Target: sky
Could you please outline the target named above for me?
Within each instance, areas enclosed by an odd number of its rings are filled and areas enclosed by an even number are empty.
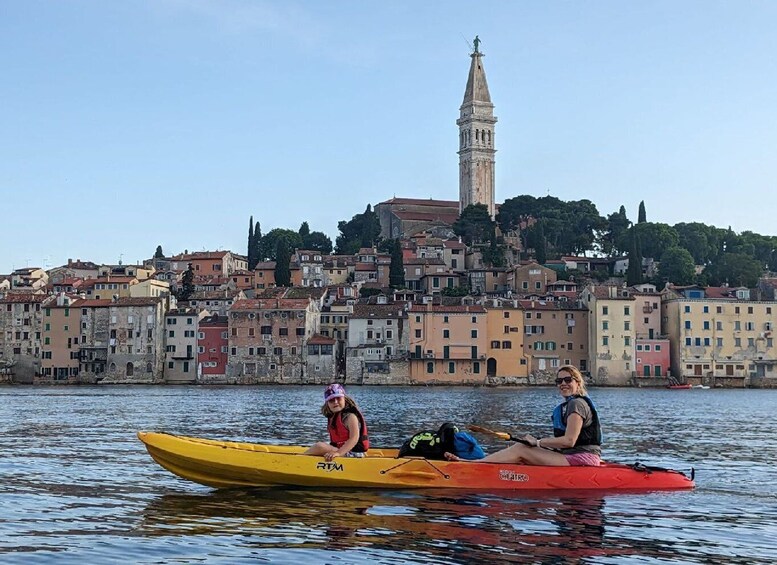
[[[775,236],[777,156],[777,1],[534,2],[466,1],[123,0],[5,0],[0,11],[0,274],[26,266],[54,267],[78,258],[99,263],[135,263],[152,256],[158,244],[166,252],[227,249],[245,254],[249,216],[260,222],[263,233],[277,227],[296,229],[303,222],[335,239],[337,224],[392,196],[458,200],[458,116],[470,62],[470,44],[477,33],[496,117],[496,201],[524,194],[593,201],[604,217],[624,205],[631,220],[636,220],[639,201],[645,200],[648,221],[671,223],[695,221]]]

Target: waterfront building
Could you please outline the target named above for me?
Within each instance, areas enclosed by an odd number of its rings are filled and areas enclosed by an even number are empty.
[[[376,297],[376,303],[354,305],[353,310],[348,319],[348,345],[346,359],[346,374],[350,382],[364,382],[371,373],[390,375],[399,372],[407,376],[407,353],[408,349],[407,314],[404,303],[389,303],[386,296],[381,295]]]
[[[494,109],[491,99],[482,60],[484,54],[479,51],[477,40],[472,54],[470,68],[459,118],[456,122],[459,128],[459,212],[471,204],[484,204],[492,218],[496,215],[495,202],[495,124],[497,120],[493,113]]]
[[[80,363],[79,344],[80,333],[78,309],[73,307],[73,303],[77,302],[77,298],[64,294],[59,294],[42,303],[44,310],[41,355],[41,367],[40,374],[41,380],[57,382],[75,382],[79,374]]]
[[[630,290],[635,299],[635,371],[638,382],[649,377],[653,378],[670,376],[670,342],[667,336],[663,335],[661,328],[661,295],[653,284],[642,284],[630,287]]]
[[[662,325],[671,343],[672,373],[679,379],[695,384],[729,387],[755,386],[760,387],[777,387],[777,350],[774,344],[774,328],[777,321],[777,301],[750,301],[749,289],[734,289],[727,287],[669,286],[661,292]]]
[[[310,382],[305,369],[304,348],[307,340],[319,332],[321,298],[277,298],[246,299],[234,302],[229,313],[229,357],[226,376],[245,382],[292,382],[297,383]]]
[[[80,336],[79,345],[79,383],[97,383],[103,379],[107,370],[108,355],[111,344],[110,331],[110,305],[114,302],[110,299],[79,299],[74,307],[79,313]]]
[[[190,308],[176,308],[168,311],[165,316],[165,364],[164,381],[169,384],[191,384],[197,382],[199,362],[198,358],[199,350],[199,319],[209,314],[206,310],[200,311]]]
[[[529,363],[523,349],[524,333],[524,313],[516,300],[495,298],[485,300],[484,304],[487,312],[487,328],[486,373],[490,382],[501,383],[517,382],[522,384],[526,384],[529,373]]]
[[[582,291],[581,298],[589,313],[588,319],[590,371],[594,383],[604,385],[626,385],[635,375],[634,355],[635,339],[635,313],[636,301],[628,289],[613,285],[591,285]]]
[[[198,381],[204,383],[212,380],[219,381],[223,380],[226,376],[228,357],[228,319],[226,315],[214,314],[199,318],[199,326],[197,340],[197,363]]]
[[[552,383],[560,366],[567,365],[576,366],[583,374],[589,371],[589,338],[588,309],[577,303],[564,300],[555,301],[539,300],[518,300],[518,304],[523,310],[523,358],[529,361],[529,374],[534,382]]]
[[[321,308],[320,334],[325,337],[331,337],[334,341],[334,352],[337,365],[337,374],[345,373],[345,355],[348,337],[348,326],[349,318],[353,310],[355,300],[351,294],[349,298],[335,298],[333,301],[328,299],[326,305]],[[335,287],[335,292],[338,290],[350,291],[354,290],[349,286],[344,286]],[[330,292],[334,290],[330,288]]]
[[[420,304],[412,304],[408,314],[410,365],[410,378],[416,382],[478,383],[486,382],[485,357],[488,347],[486,308],[480,305],[462,305],[452,306],[432,303]]]
[[[41,304],[48,298],[44,295],[31,292],[20,292],[8,291],[0,300],[0,369],[3,373],[4,380],[21,383],[31,383],[36,375],[40,373],[40,356],[42,324]]]
[[[307,378],[309,382],[326,383],[333,382],[338,374],[337,362],[335,348],[335,340],[329,337],[316,334],[306,341],[306,346],[305,356],[307,371]]]
[[[169,306],[169,302],[166,297],[127,297],[112,299],[107,307],[109,312],[109,345],[106,374],[103,383],[137,383],[152,384],[162,382],[165,358],[164,321],[164,315]]]

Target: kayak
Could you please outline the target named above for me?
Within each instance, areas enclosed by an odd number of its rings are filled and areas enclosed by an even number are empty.
[[[367,488],[440,488],[478,490],[606,490],[633,491],[690,489],[694,487],[693,474],[689,477],[679,471],[636,464],[603,463],[601,467],[556,467],[457,461],[443,461],[409,457],[398,457],[398,449],[370,449],[365,458],[337,458],[329,462],[320,456],[301,455],[307,447],[269,445],[178,436],[168,433],[140,431],[137,436],[145,445],[152,458],[165,469],[185,479],[215,488],[264,487],[287,486]]]
[[[691,389],[693,385],[689,384],[678,384],[674,385],[668,385],[667,388],[675,390],[680,390]]]

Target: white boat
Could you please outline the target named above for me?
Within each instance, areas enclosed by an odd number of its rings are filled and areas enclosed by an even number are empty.
[[[692,386],[693,389],[710,389],[710,387],[706,385],[697,384]]]

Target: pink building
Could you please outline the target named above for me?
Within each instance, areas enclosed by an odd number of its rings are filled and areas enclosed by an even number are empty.
[[[670,344],[669,339],[655,339],[637,338],[635,346],[636,350],[636,359],[635,368],[637,377],[663,377],[668,376],[668,372],[670,368]]]

